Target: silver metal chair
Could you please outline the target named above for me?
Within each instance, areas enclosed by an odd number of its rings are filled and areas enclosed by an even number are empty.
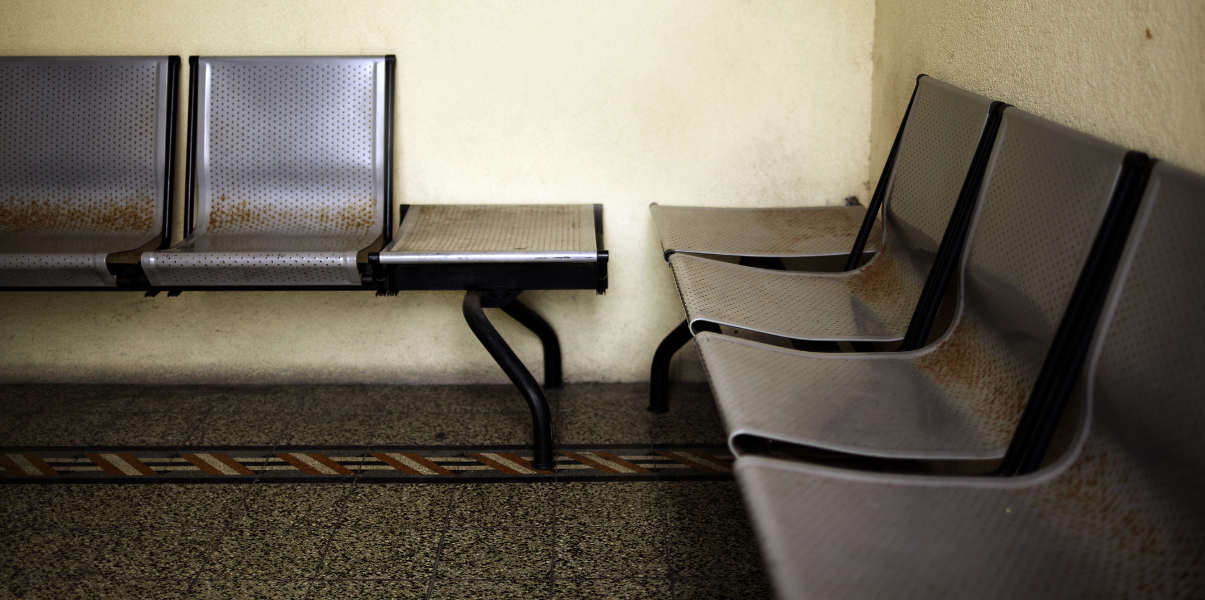
[[[170,249],[143,254],[142,265],[152,286],[161,287],[361,287],[367,266],[366,253],[380,248],[388,234],[389,188],[388,67],[391,57],[314,57],[192,58],[189,199],[195,198],[196,226],[183,241]],[[185,218],[192,219],[191,200]]]
[[[917,306],[938,301],[940,293],[921,296],[946,230],[958,230],[951,220],[962,196],[971,201],[978,178],[970,169],[978,151],[985,153],[993,131],[989,124],[992,101],[929,77],[920,77],[901,133],[891,169],[883,174],[886,181],[883,202],[885,236],[883,249],[867,264],[854,270],[837,273],[820,273],[774,270],[712,260],[679,252],[668,257],[688,316],[672,341],[678,345],[669,350],[667,336],[654,363],[651,409],[664,410],[665,395],[660,370],[668,369],[668,356],[702,328],[726,325],[799,340],[890,342],[902,340]]]
[[[1069,441],[1036,472],[1018,477],[947,477],[892,475],[844,470],[760,457],[739,457],[735,469],[779,598],[976,597],[1007,598],[1128,597],[1200,598],[1205,588],[1201,557],[1205,542],[1205,445],[1200,444],[1205,405],[1201,400],[1205,316],[1199,304],[1205,293],[1205,273],[1189,257],[1205,255],[1205,178],[1161,163],[1153,172],[1111,294],[1074,399],[1059,425]]]
[[[169,236],[173,134],[179,61],[176,57],[0,57],[0,288],[77,287],[112,287],[140,277],[137,267],[138,250],[165,245]]]
[[[696,337],[735,452],[741,452],[743,435],[840,452],[881,457],[929,459],[944,458],[997,459],[1004,453],[1041,368],[1122,172],[1125,150],[1009,107],[1004,113],[977,204],[959,274],[960,288],[955,325],[935,343],[919,350],[892,353],[832,354],[803,352],[705,332]]]

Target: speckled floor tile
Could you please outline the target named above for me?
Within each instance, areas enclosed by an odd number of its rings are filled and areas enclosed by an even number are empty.
[[[738,485],[732,480],[725,481],[676,481],[671,485],[660,486],[661,500],[667,514],[671,515],[674,520],[685,523],[705,523],[711,526],[722,526],[727,523],[748,521]]]
[[[234,515],[235,527],[250,527],[262,525],[312,527],[329,527],[338,524],[347,498],[353,490],[351,486],[338,484],[273,484],[258,485],[249,489],[241,507]]]
[[[311,586],[311,582],[306,580],[249,580],[201,579],[196,581],[190,591],[190,598],[211,600],[304,600]]]
[[[554,580],[552,599],[557,600],[592,600],[602,598],[617,600],[662,600],[671,596],[671,580],[667,577],[627,579],[602,579]]]
[[[91,575],[100,576],[96,563],[96,545],[87,538],[89,532],[61,529],[41,529],[37,530],[9,530],[0,533],[0,581],[30,582],[29,587],[38,587],[47,577],[67,579]]]
[[[81,538],[77,539],[77,545],[81,547],[88,546],[95,549],[94,559],[97,570],[102,574],[119,581],[130,579],[148,579],[160,577],[191,577],[205,567],[220,532],[212,528],[134,528],[130,527],[91,532],[81,532]]]
[[[89,600],[125,600],[131,598],[165,600],[192,598],[188,593],[189,581],[185,579],[153,579],[141,580],[133,579],[119,580],[103,577],[88,577],[80,579],[68,579],[51,577],[32,581],[7,581],[0,586],[0,591],[5,598],[20,598],[24,600],[57,600],[65,598],[85,598]]]
[[[579,384],[566,388],[554,414],[554,439],[561,444],[685,443],[714,443],[725,438],[714,403],[706,387],[700,388],[696,385],[675,386],[671,391],[671,412],[664,414],[648,413],[648,384]]]
[[[197,416],[188,413],[159,410],[151,413],[129,411],[90,413],[73,411],[27,419],[8,434],[6,444],[12,446],[100,446],[179,445],[187,441],[197,422]]]
[[[377,527],[442,527],[453,499],[460,487],[453,485],[415,485],[359,484],[351,488],[343,509],[343,526],[364,528]]]
[[[370,528],[340,528],[331,539],[323,566],[318,576],[323,579],[385,579],[408,580],[429,577],[434,566],[442,531],[436,528],[415,528],[395,526]]]
[[[556,532],[556,560],[554,568],[555,577],[559,579],[610,578],[634,578],[666,576],[668,571],[661,527],[653,526],[598,527],[558,526]]]
[[[666,484],[657,482],[568,482],[558,485],[556,491],[558,524],[570,526],[664,525],[670,520],[673,510],[664,500]]]
[[[761,575],[752,575],[744,577],[727,577],[714,575],[707,577],[692,577],[676,576],[674,583],[673,598],[677,600],[772,600],[774,596],[770,584]]]
[[[88,529],[105,529],[119,527],[159,528],[166,527],[217,527],[222,525],[233,511],[240,506],[249,489],[238,486],[210,485],[92,485],[0,486],[0,495],[13,505],[21,507],[22,515],[13,517],[28,526]]]
[[[676,523],[665,530],[666,551],[671,565],[675,572],[684,576],[704,577],[709,576],[746,576],[760,574],[762,570],[756,539],[747,521],[743,519],[719,527],[701,526],[696,523]]]
[[[502,483],[498,484],[470,484],[457,486],[457,497],[452,510],[452,528],[464,527],[545,526],[551,524],[553,517],[554,496],[562,487],[549,483],[526,484],[522,483]]]
[[[519,580],[491,580],[487,579],[461,580],[436,578],[430,600],[466,600],[484,598],[499,600],[542,600],[550,597],[550,584],[547,578]]]
[[[449,579],[527,579],[548,576],[552,566],[554,537],[551,529],[544,527],[523,527],[519,528],[483,528],[451,529],[446,533],[438,565],[437,576]]]
[[[206,563],[202,577],[208,579],[243,579],[250,580],[273,579],[299,579],[311,577],[319,571],[324,551],[328,546],[333,535],[333,528],[316,528],[293,527],[263,524],[243,529],[238,529],[225,533]]]
[[[315,581],[307,598],[309,600],[341,600],[345,599],[368,600],[416,600],[424,598],[429,585],[429,579],[410,581],[364,580]]]

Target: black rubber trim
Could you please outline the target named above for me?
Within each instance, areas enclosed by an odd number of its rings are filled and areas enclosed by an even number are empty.
[[[1122,256],[1154,162],[1146,154],[1131,151],[1126,155],[1121,175],[1091,249],[1064,314],[1014,435],[997,473],[1005,476],[1030,473],[1040,466],[1059,423],[1061,415],[1077,384]]]
[[[162,225],[162,240],[159,248],[164,249],[170,247],[172,234],[172,222],[174,202],[174,173],[175,169],[176,125],[179,109],[179,75],[181,64],[180,56],[168,56],[167,114],[165,127],[166,139],[165,157],[164,206]]]
[[[919,74],[904,115],[895,137],[884,166],[868,206],[862,223],[846,263],[845,270],[849,271],[857,268],[861,263],[864,250],[874,223],[883,203],[886,192],[887,182],[892,173],[899,145],[911,111],[920,80],[928,75]]]
[[[393,188],[394,123],[395,88],[395,75],[396,55],[385,55],[385,106],[384,125],[385,129],[384,184],[384,223],[383,246],[389,244],[392,239],[393,232],[392,223]]]
[[[1002,102],[993,102],[972,161],[923,288],[914,310],[900,350],[913,350],[923,346],[931,333],[932,326],[940,307],[950,279],[961,261],[972,217],[975,213],[979,193],[993,149],[1001,121],[1003,112],[1009,105]]]
[[[196,132],[198,113],[197,107],[199,70],[198,66],[199,60],[197,56],[189,56],[189,101],[187,123],[185,190],[183,238],[187,238],[193,233],[195,216],[195,178],[197,167],[196,163],[198,151],[195,147],[197,143]]]

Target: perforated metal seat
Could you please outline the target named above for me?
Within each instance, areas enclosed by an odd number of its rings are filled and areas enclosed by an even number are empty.
[[[360,286],[365,252],[386,235],[388,209],[387,96],[386,57],[278,57],[270,58],[193,58],[193,94],[195,105],[193,153],[197,228],[183,242],[168,250],[144,254],[142,264],[152,286]]]
[[[898,458],[997,458],[1003,455],[1102,222],[1123,165],[1125,150],[1009,107],[1004,114],[977,205],[959,275],[961,290],[955,326],[934,344],[917,351],[874,354],[827,354],[802,352],[705,332],[696,337],[735,451],[740,452],[740,436],[747,435],[851,453]]]
[[[71,287],[114,286],[118,282],[106,262],[110,255],[159,245],[163,240],[166,190],[170,183],[170,134],[174,113],[176,61],[165,57],[44,57],[36,58],[0,58],[0,287]]]
[[[1200,598],[1205,587],[1205,572],[1200,563],[1205,541],[1205,447],[1200,441],[1205,405],[1201,400],[1205,318],[1199,302],[1205,295],[1205,272],[1185,257],[1205,255],[1205,178],[1160,163],[1151,177],[1114,289],[1074,401],[1060,423],[1071,442],[1036,473],[1014,478],[903,476],[840,470],[759,457],[739,457],[735,469],[779,598],[980,597],[1018,598],[1121,597]]]
[[[861,206],[838,206],[763,208],[669,206],[653,203],[650,208],[663,250],[666,254],[680,252],[693,254],[784,258],[841,255],[849,253],[866,215],[866,208]],[[880,247],[883,233],[880,220],[876,218],[864,248],[865,252],[876,252]]]
[[[989,117],[990,100],[925,76],[918,81],[913,103],[903,131],[885,196],[885,247],[873,260],[859,270],[837,273],[811,273],[776,271],[722,262],[678,253],[669,258],[693,332],[700,321],[723,324],[790,338],[817,340],[889,341],[902,340],[958,200]]]

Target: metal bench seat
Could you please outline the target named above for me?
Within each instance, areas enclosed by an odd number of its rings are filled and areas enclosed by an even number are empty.
[[[0,57],[0,101],[4,114],[0,121],[0,288],[81,287],[114,287],[128,279],[117,254],[165,245],[170,216],[166,201],[171,195],[171,163],[178,59],[165,57]],[[136,257],[130,277],[137,279]]]
[[[990,100],[928,77],[919,78],[883,201],[886,236],[884,249],[863,268],[840,273],[783,272],[721,262],[679,253],[669,258],[694,334],[700,321],[721,324],[791,338],[814,340],[888,341],[902,340],[961,195],[968,182],[973,192],[971,166],[982,137],[988,134]]]
[[[392,58],[372,57],[191,58],[190,181],[186,213],[191,217],[195,207],[196,226],[182,242],[164,251],[144,253],[141,264],[151,285],[159,287],[362,287],[367,270],[366,253],[378,249],[386,236],[389,217],[389,110]]]
[[[860,228],[866,218],[867,208],[862,206],[835,206],[755,208],[675,206],[653,203],[650,208],[664,254],[685,253],[712,255],[788,258],[847,255],[853,247]],[[865,252],[878,252],[882,239],[881,222],[876,217],[864,247]]]
[[[401,208],[403,217],[394,242],[369,259],[387,268],[388,280],[386,287],[393,291],[413,289],[515,290],[534,289],[605,289],[607,253],[602,246],[602,206],[587,204],[547,204],[543,205],[408,205]]]
[[[705,332],[696,337],[734,450],[741,453],[743,435],[842,452],[882,457],[927,459],[946,458],[993,459],[1003,456],[1043,364],[1111,202],[1119,200],[1125,150],[1009,107],[1003,116],[970,228],[961,266],[955,326],[932,345],[913,351],[871,354],[829,354],[798,351]]]
[[[1065,442],[1052,447],[1039,470],[1017,477],[948,477],[893,475],[837,469],[750,455],[737,460],[735,470],[779,598],[922,598],[945,597],[1007,598],[1128,597],[1199,598],[1205,586],[1205,572],[1199,563],[1205,542],[1205,446],[1199,442],[1205,407],[1201,400],[1201,357],[1205,352],[1205,312],[1200,309],[1205,283],[1200,266],[1184,257],[1205,255],[1205,178],[1162,163],[1154,169],[1103,316],[1075,394],[1058,424]]]

